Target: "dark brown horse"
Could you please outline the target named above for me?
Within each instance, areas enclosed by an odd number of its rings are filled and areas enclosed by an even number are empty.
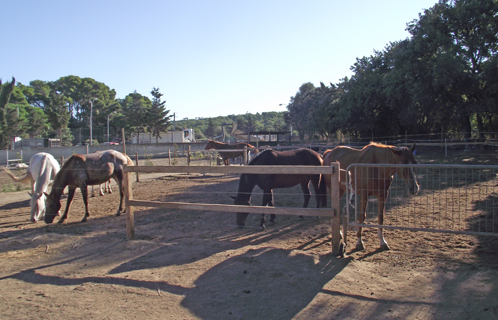
[[[378,220],[379,225],[383,225],[383,217],[385,210],[385,203],[387,199],[392,181],[393,175],[397,173],[409,187],[410,193],[414,195],[418,194],[420,188],[418,184],[416,174],[414,168],[388,167],[373,167],[358,167],[350,172],[350,176],[352,191],[358,195],[360,200],[359,215],[359,223],[363,223],[366,217],[366,209],[369,196],[374,196],[377,198]],[[391,146],[375,143],[371,143],[360,150],[342,146],[324,152],[323,166],[330,166],[331,162],[339,161],[341,169],[346,169],[352,164],[356,163],[361,164],[417,164],[413,152],[415,149],[415,143],[411,148]],[[356,250],[364,250],[364,245],[362,241],[362,229],[360,226],[357,233],[358,241],[357,239]],[[388,245],[383,236],[382,228],[379,228],[378,233],[381,249],[389,249]],[[346,170],[341,170],[340,175],[340,181],[345,183],[347,176]],[[346,186],[341,183],[339,196],[342,197],[346,190]],[[325,181],[330,189],[330,177],[325,174]]]
[[[259,153],[257,148],[249,143],[241,142],[232,145],[212,140],[208,140],[208,144],[206,145],[205,150],[214,149],[218,150],[218,152],[223,160],[225,165],[229,165],[229,159],[233,159],[239,157],[239,156],[244,157],[244,148],[246,147],[249,149],[248,154],[252,149],[255,154]],[[234,149],[243,149],[240,151],[219,151],[220,150],[232,150]]]
[[[304,195],[304,202],[303,207],[306,208],[311,197],[309,186],[310,181],[312,182],[318,207],[327,205],[326,188],[325,183],[320,183],[321,175],[297,174],[242,174],[240,178],[237,196],[235,198],[235,205],[250,205],[252,191],[256,185],[264,190],[263,197],[262,206],[273,206],[273,189],[278,188],[289,188],[300,184]],[[275,165],[298,166],[322,166],[322,159],[319,153],[309,149],[299,149],[287,151],[276,151],[267,149],[261,152],[250,161],[249,165],[263,165],[268,166]],[[237,213],[236,224],[241,227],[244,226],[248,213]],[[265,228],[265,214],[262,215],[260,227]],[[270,224],[274,223],[275,216],[273,213],[270,218]]]
[[[85,215],[81,222],[85,222],[90,215],[88,208],[88,185],[99,185],[113,178],[118,185],[120,194],[120,203],[116,215],[120,215],[123,210],[123,199],[124,195],[123,188],[123,169],[124,165],[133,165],[132,160],[127,156],[115,150],[108,150],[86,155],[74,155],[69,158],[55,177],[51,191],[47,198],[46,204],[45,223],[52,223],[61,206],[60,199],[65,186],[69,186],[68,196],[65,211],[58,223],[64,222],[67,217],[69,208],[74,196],[76,188],[80,188],[85,206]]]

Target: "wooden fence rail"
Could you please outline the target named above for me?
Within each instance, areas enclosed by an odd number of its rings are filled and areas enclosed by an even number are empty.
[[[340,230],[339,189],[339,163],[333,163],[330,167],[312,166],[224,166],[220,167],[206,166],[127,166],[123,169],[125,174],[124,181],[125,205],[125,210],[127,214],[126,225],[128,239],[134,239],[135,234],[134,225],[134,215],[133,206],[150,207],[157,207],[173,209],[227,212],[238,212],[263,214],[293,215],[331,217],[332,251],[335,254],[340,254],[341,243]],[[321,208],[319,209],[307,208],[271,207],[253,206],[245,206],[214,204],[171,202],[149,201],[137,200],[133,199],[132,185],[133,180],[130,174],[134,172],[145,173],[167,173],[234,174],[323,174],[331,176],[332,185],[330,189],[331,203],[331,208]]]

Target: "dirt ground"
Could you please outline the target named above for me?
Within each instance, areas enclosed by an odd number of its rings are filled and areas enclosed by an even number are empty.
[[[228,213],[135,208],[135,241],[126,240],[125,216],[114,216],[119,199],[117,185],[113,184],[114,193],[90,198],[91,215],[87,223],[81,223],[84,211],[79,191],[72,205],[67,222],[61,225],[29,222],[29,197],[25,191],[0,192],[0,319],[265,319],[496,319],[498,315],[498,242],[497,238],[391,230],[385,230],[384,234],[391,247],[389,251],[378,251],[377,230],[364,230],[366,251],[351,252],[356,236],[352,230],[348,234],[350,241],[347,258],[342,259],[331,256],[330,235],[330,220],[289,216],[277,217],[276,224],[261,232],[258,228],[259,216],[249,215],[247,228],[236,228],[234,214]],[[149,174],[140,176],[140,181],[133,184],[134,199],[232,204],[238,182],[238,175],[169,175]],[[275,193],[275,206],[301,206],[300,187]],[[421,163],[433,162],[434,155],[418,155]],[[0,182],[3,187],[11,182],[1,171]],[[483,156],[488,163],[496,160],[496,153]],[[467,157],[453,158],[452,163],[457,163]],[[159,160],[153,160],[154,165],[165,164]],[[475,156],[474,164],[484,161]],[[259,205],[258,194],[252,202]]]

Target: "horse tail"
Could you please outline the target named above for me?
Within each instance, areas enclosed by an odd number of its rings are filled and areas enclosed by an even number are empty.
[[[16,177],[9,169],[5,168],[3,168],[3,169],[7,175],[9,175],[14,181],[24,183],[29,183],[31,180],[31,174],[29,171],[22,177]]]
[[[331,151],[332,153],[332,149],[326,149],[328,150],[324,151],[325,152],[321,155],[322,159],[326,159],[325,158]]]
[[[327,198],[328,200],[327,193],[327,188],[325,176],[322,174],[321,174],[319,179],[318,190],[317,194],[318,193],[320,201],[320,207],[323,208],[327,207]]]
[[[128,155],[124,154],[125,158],[126,156],[127,161],[127,165],[133,166],[134,164],[130,157]]]

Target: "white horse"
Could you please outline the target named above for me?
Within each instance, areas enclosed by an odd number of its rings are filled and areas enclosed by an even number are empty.
[[[33,222],[43,220],[45,212],[45,205],[47,188],[51,181],[55,179],[56,174],[60,171],[60,165],[51,154],[41,152],[34,155],[30,158],[28,171],[24,177],[15,177],[8,169],[4,168],[4,170],[11,178],[17,182],[21,182],[25,183],[30,182],[32,186],[32,193],[29,193],[31,197],[30,205],[31,207],[31,212],[30,221]]]

